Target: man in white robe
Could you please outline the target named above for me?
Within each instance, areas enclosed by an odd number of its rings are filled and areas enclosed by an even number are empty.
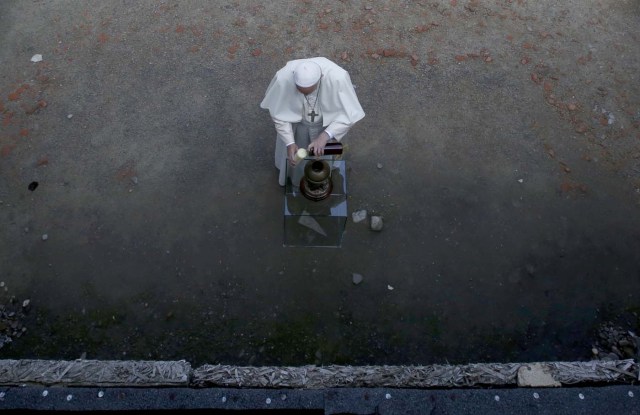
[[[292,167],[296,165],[295,154],[299,148],[306,148],[315,155],[322,156],[327,142],[331,140],[341,141],[351,127],[365,115],[359,102],[347,71],[326,58],[317,57],[315,58],[289,61],[273,78],[260,105],[264,109],[268,109],[274,122],[277,133],[275,157],[275,165],[280,170],[279,183],[283,187],[286,182],[286,166],[287,160]]]

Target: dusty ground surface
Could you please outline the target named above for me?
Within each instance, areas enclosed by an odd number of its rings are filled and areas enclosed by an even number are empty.
[[[87,358],[188,359],[193,363],[280,364],[323,363],[379,364],[588,359],[596,328],[602,321],[623,319],[635,330],[640,306],[640,4],[636,1],[302,1],[138,1],[3,1],[0,10],[0,281],[5,283],[4,301],[30,299],[25,335],[0,350],[1,357]],[[362,208],[384,216],[385,230],[375,234],[364,225],[348,223],[342,249],[282,248],[282,196],[273,166],[274,130],[268,115],[258,105],[273,73],[289,59],[324,55],[348,69],[367,116],[346,136],[350,212]],[[352,272],[365,276],[361,285],[352,285]],[[43,54],[42,62],[30,62],[34,54]]]

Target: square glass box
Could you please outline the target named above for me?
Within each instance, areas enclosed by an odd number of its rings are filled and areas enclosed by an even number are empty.
[[[291,247],[340,247],[347,220],[347,203],[346,164],[344,160],[336,160],[330,156],[323,157],[331,168],[330,179],[333,185],[330,195],[322,201],[314,201],[307,198],[301,193],[299,186],[304,173],[304,168],[307,163],[312,162],[317,158],[310,157],[303,160],[294,167],[287,165],[287,180],[284,195],[284,238],[283,245]]]

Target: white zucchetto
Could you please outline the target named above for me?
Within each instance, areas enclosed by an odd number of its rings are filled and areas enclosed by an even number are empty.
[[[303,88],[310,87],[314,85],[320,80],[322,73],[320,66],[316,63],[310,60],[304,60],[297,65],[294,71],[294,80],[296,85]]]

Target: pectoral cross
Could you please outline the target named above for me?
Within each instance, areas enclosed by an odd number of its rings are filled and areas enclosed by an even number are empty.
[[[315,117],[316,116],[320,115],[317,113],[315,113],[315,109],[312,109],[310,113],[307,114],[311,117],[311,121],[313,124]]]

